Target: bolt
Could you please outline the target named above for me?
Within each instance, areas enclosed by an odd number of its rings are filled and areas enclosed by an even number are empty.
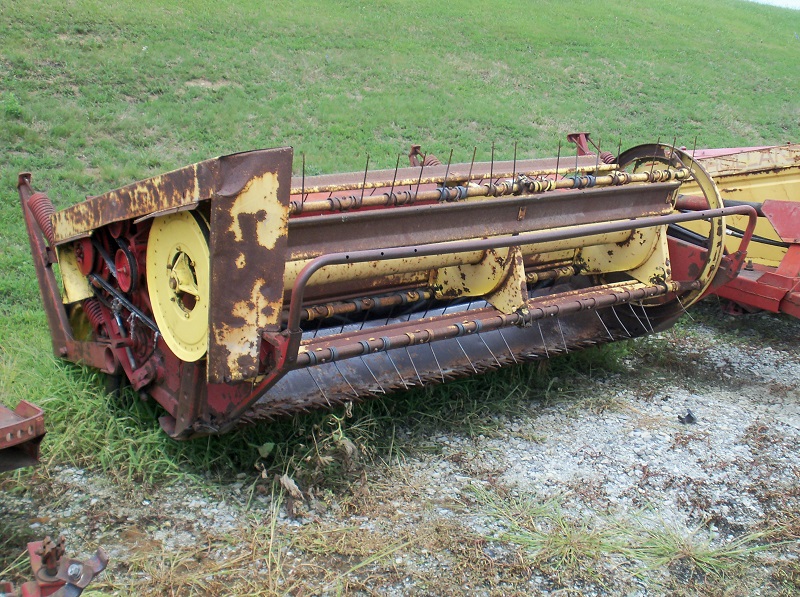
[[[174,278],[170,278],[169,281],[169,285],[172,290],[175,290],[177,287],[177,280]]]
[[[75,581],[79,580],[82,574],[83,570],[82,565],[78,564],[71,564],[68,568],[67,573],[68,577],[71,581]]]

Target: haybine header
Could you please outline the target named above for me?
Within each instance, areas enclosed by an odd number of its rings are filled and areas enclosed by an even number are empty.
[[[696,158],[673,147],[658,144],[635,147],[617,157],[537,160],[442,165],[411,150],[411,168],[292,178],[292,148],[254,151],[214,158],[97,196],[57,212],[45,195],[33,191],[30,174],[19,175],[19,191],[56,355],[124,378],[164,407],[163,428],[176,439],[226,431],[241,423],[336,404],[448,379],[665,329],[706,292],[732,279],[741,268],[757,215],[752,205],[724,206],[716,185]],[[739,245],[724,256],[726,215],[746,218]],[[682,196],[691,185],[693,197]]]

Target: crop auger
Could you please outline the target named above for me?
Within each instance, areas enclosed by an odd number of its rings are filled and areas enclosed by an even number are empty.
[[[412,150],[412,167],[321,176],[293,176],[292,148],[260,150],[215,158],[132,184],[57,211],[48,198],[32,189],[30,173],[20,174],[18,187],[55,354],[124,379],[165,408],[161,427],[175,439],[223,432],[243,423],[341,403],[459,377],[665,329],[710,289],[732,279],[741,267],[757,215],[751,206],[724,207],[712,178],[690,154],[660,143],[631,148],[616,157],[445,164]],[[748,219],[738,249],[724,256],[725,216],[742,215]],[[675,209],[686,183],[696,189],[689,209]],[[673,235],[684,223],[694,223],[693,235]]]

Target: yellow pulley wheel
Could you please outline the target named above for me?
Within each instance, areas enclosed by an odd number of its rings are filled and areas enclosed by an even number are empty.
[[[169,215],[154,220],[149,235],[146,259],[147,281],[152,310],[164,341],[176,356],[187,362],[197,361],[206,354],[208,346],[209,318],[210,257],[207,238],[207,226],[200,216],[187,211]]]

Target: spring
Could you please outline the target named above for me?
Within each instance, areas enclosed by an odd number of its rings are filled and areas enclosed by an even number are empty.
[[[616,162],[616,157],[612,153],[607,151],[603,151],[598,155],[601,161],[606,164],[612,164]]]
[[[439,166],[443,164],[441,162],[435,155],[429,154],[424,156],[423,166],[427,167],[432,166]]]
[[[53,227],[51,218],[55,211],[53,204],[45,194],[41,193],[34,193],[28,200],[28,206],[41,230],[51,246],[55,246],[55,240]]]
[[[92,298],[83,302],[83,309],[95,333],[99,335],[99,329],[105,325],[105,321],[102,304],[97,299]]]

